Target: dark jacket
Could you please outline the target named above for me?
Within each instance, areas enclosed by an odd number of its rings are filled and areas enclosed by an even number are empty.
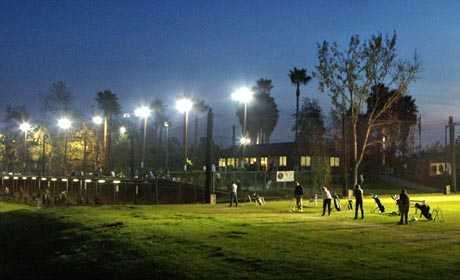
[[[399,202],[398,200],[399,205],[404,206],[408,206],[410,203],[410,199],[407,193],[408,192],[401,192],[400,196],[399,197]]]
[[[301,185],[297,185],[295,188],[294,194],[296,195],[294,196],[302,196],[304,193],[303,187]]]
[[[361,201],[363,200],[363,190],[360,188],[354,188],[354,196],[356,200]]]

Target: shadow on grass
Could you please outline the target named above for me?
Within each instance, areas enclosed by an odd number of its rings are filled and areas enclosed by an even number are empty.
[[[0,279],[128,279],[183,278],[179,275],[174,275],[152,262],[152,260],[146,261],[143,256],[119,231],[123,224],[118,222],[103,224],[91,227],[76,223],[71,223],[45,211],[20,210],[5,212],[0,212]]]

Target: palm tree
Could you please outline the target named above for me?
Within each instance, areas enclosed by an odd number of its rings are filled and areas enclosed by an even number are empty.
[[[104,118],[104,147],[105,151],[104,164],[105,173],[111,170],[112,163],[111,162],[111,136],[112,128],[111,130],[112,120],[113,116],[117,115],[121,112],[121,108],[119,103],[118,98],[111,90],[105,90],[97,93],[96,100],[98,108],[103,112]]]
[[[258,80],[257,79],[256,85],[254,88],[255,92],[257,92],[263,94],[270,94],[270,93],[273,88],[272,81],[271,79],[266,79],[262,78]]]
[[[207,112],[209,108],[204,101],[205,100],[198,100],[198,99],[193,102],[193,109],[195,117],[195,121],[194,138],[194,143],[195,149],[198,145],[198,122],[199,114]]]
[[[251,143],[256,144],[269,143],[269,138],[277,123],[279,116],[279,111],[276,103],[274,99],[271,95],[271,90],[273,87],[271,79],[259,79],[253,89],[254,93],[254,101],[248,104],[247,119],[247,132],[251,141]],[[243,126],[244,120],[244,111],[242,106],[238,108],[236,113],[239,119],[241,126]]]
[[[160,144],[162,136],[162,131],[164,123],[167,119],[165,111],[166,111],[166,107],[163,102],[162,100],[157,98],[150,103],[150,107],[154,115],[153,118],[154,123],[153,132],[155,144],[155,148],[157,144]],[[161,147],[161,145],[158,146]],[[158,132],[159,129],[159,134]]]
[[[307,70],[303,68],[299,69],[298,70],[295,66],[293,69],[289,71],[289,75],[292,85],[293,83],[296,87],[296,104],[295,125],[295,140],[297,143],[298,137],[298,125],[299,105],[300,89],[300,85],[305,85],[313,78],[307,74]]]

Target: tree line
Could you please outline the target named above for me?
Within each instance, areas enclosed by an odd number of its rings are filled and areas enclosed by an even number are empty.
[[[376,34],[365,40],[356,35],[352,35],[346,47],[340,47],[337,43],[325,41],[317,44],[317,62],[312,71],[307,71],[307,67],[295,67],[289,70],[287,77],[294,88],[296,107],[292,115],[294,140],[298,145],[307,145],[324,148],[330,145],[343,145],[342,150],[347,151],[353,183],[356,184],[362,161],[377,151],[388,154],[388,158],[405,157],[409,151],[411,132],[417,121],[418,110],[414,99],[410,94],[410,85],[416,81],[421,70],[421,64],[416,53],[409,59],[400,59],[396,47],[397,37],[395,32],[390,35]],[[140,123],[124,117],[117,94],[109,90],[97,92],[93,102],[92,113],[102,115],[104,128],[96,127],[85,119],[82,113],[75,110],[73,94],[63,81],[52,83],[48,93],[42,99],[43,115],[25,141],[29,143],[27,151],[21,150],[21,132],[17,130],[18,123],[30,118],[25,106],[7,106],[4,117],[5,125],[0,144],[2,163],[7,170],[19,170],[25,163],[31,171],[45,168],[48,172],[62,170],[65,138],[62,132],[50,124],[60,115],[69,116],[76,121],[68,141],[70,170],[115,170],[132,173],[142,140]],[[260,78],[253,87],[254,99],[247,107],[247,132],[252,144],[269,143],[271,135],[279,120],[278,106],[272,94],[273,84],[270,78]],[[181,169],[181,142],[175,137],[166,138],[165,122],[169,122],[165,104],[158,98],[149,103],[154,115],[149,125],[147,166],[156,169],[164,168],[167,149],[170,169]],[[194,115],[190,125],[196,128],[191,149],[194,168],[199,169],[203,166],[200,149],[204,149],[204,142],[200,141],[197,131],[199,117],[207,111],[208,107],[204,100],[194,99]],[[301,88],[313,81],[317,83],[319,92],[329,96],[331,106],[329,122],[325,118],[323,110],[315,99],[301,97]],[[239,105],[235,113],[242,128],[244,115],[243,105]],[[117,129],[122,126],[127,129],[126,136]]]

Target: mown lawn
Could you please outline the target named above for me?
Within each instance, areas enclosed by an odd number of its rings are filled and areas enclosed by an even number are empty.
[[[0,279],[204,279],[426,279],[458,279],[460,270],[460,196],[420,195],[412,199],[427,199],[430,205],[442,209],[445,219],[444,223],[427,222],[421,219],[406,226],[396,225],[399,217],[395,216],[369,213],[375,207],[371,199],[366,200],[366,220],[354,221],[350,211],[334,212],[331,217],[321,217],[319,205],[315,207],[308,203],[304,213],[290,213],[293,201],[268,202],[263,208],[246,203],[236,210],[221,204],[217,206],[199,205],[121,206],[80,207],[41,209],[10,203],[0,203]],[[383,202],[389,211],[397,210],[391,198],[384,198]]]

